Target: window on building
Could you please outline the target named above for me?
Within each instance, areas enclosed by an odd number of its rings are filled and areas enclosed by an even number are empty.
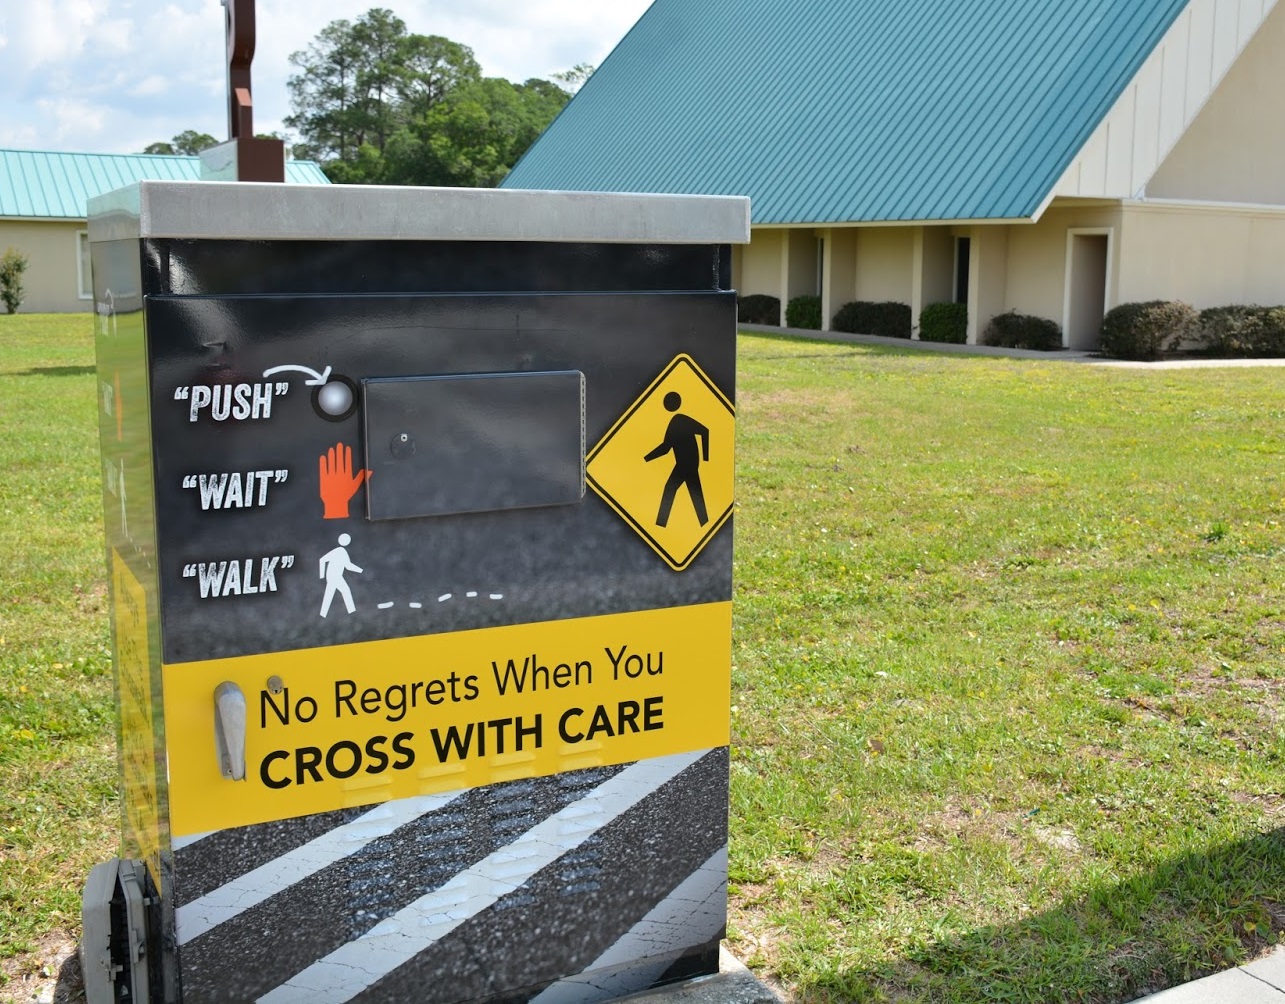
[[[954,303],[968,303],[970,254],[971,243],[970,238],[960,237],[955,240]]]
[[[78,294],[80,299],[93,299],[91,272],[89,242],[87,231],[77,231],[77,260]]]

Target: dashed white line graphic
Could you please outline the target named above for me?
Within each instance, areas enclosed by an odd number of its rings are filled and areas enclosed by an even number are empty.
[[[437,596],[436,600],[439,604],[444,603],[456,598],[454,593],[445,593]],[[492,592],[494,593],[487,593],[485,598],[494,601],[502,601],[505,597],[504,593]],[[477,591],[469,591],[464,594],[464,598],[473,599],[480,598],[482,594]],[[422,602],[414,601],[407,604],[414,609],[421,609],[423,606]]]
[[[378,610],[395,609],[398,605],[398,601],[390,601],[386,600],[376,604]],[[504,599],[505,593],[487,593],[484,598],[493,601],[500,601]],[[456,598],[454,593],[446,593],[437,597],[437,602],[441,604]],[[483,594],[477,591],[467,591],[462,598],[471,599],[478,599],[483,598]],[[424,609],[424,603],[420,601],[407,601],[406,605],[411,609],[420,610]]]

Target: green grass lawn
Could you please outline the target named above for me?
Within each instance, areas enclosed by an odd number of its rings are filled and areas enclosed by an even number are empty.
[[[6,997],[5,979],[28,975],[39,964],[29,955],[36,947],[78,932],[81,888],[92,865],[115,854],[117,828],[115,731],[106,600],[91,320],[88,315],[54,316],[0,315],[0,519],[0,1000]]]
[[[886,350],[749,336],[741,338],[732,792],[732,949],[805,1001],[1117,1001],[1248,958],[1276,940],[1285,922],[1285,547],[1285,401],[1280,370],[1139,371]],[[77,931],[80,888],[91,865],[116,852],[116,775],[89,317],[0,316],[0,554],[0,983],[29,973],[44,939]]]
[[[1276,939],[1285,918],[1285,736],[1281,720],[1285,665],[1285,403],[1279,370],[1126,371],[1079,365],[890,352],[781,339],[741,339],[732,801],[733,948],[807,1000],[1117,1001],[1242,960]]]

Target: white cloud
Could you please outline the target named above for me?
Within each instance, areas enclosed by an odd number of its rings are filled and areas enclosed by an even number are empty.
[[[44,131],[42,145],[52,139],[55,145],[61,145],[72,138],[80,146],[86,137],[90,137],[90,145],[85,149],[94,149],[93,138],[102,136],[106,129],[110,108],[97,103],[73,98],[42,99],[36,103]]]
[[[126,57],[133,52],[135,28],[133,20],[128,18],[120,18],[98,24],[94,30],[94,45],[99,58],[115,56]]]
[[[0,0],[0,47],[7,51],[0,63],[0,91],[8,99],[0,109],[0,143],[18,146],[130,153],[191,127],[222,138],[226,133],[223,8],[217,0],[40,0],[12,5]],[[584,61],[598,65],[649,4],[650,0],[615,0],[610,4],[568,0],[405,0],[387,4],[417,33],[443,35],[472,47],[486,74],[517,80],[545,76]],[[280,130],[288,109],[289,54],[302,49],[333,19],[355,19],[385,0],[257,0],[257,50],[253,67],[256,131]]]
[[[157,74],[152,74],[130,87],[127,93],[135,97],[150,97],[166,93],[168,82],[166,78]]]
[[[15,57],[31,70],[52,63],[60,63],[70,59],[82,50],[92,33],[98,15],[91,0],[46,0],[42,3],[25,5],[8,20],[16,23],[15,40]]]

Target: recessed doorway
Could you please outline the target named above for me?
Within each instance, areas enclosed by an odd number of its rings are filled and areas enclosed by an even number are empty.
[[[1066,284],[1063,343],[1068,349],[1091,352],[1099,347],[1102,323],[1106,310],[1108,281],[1111,251],[1111,232],[1107,230],[1068,230]]]

